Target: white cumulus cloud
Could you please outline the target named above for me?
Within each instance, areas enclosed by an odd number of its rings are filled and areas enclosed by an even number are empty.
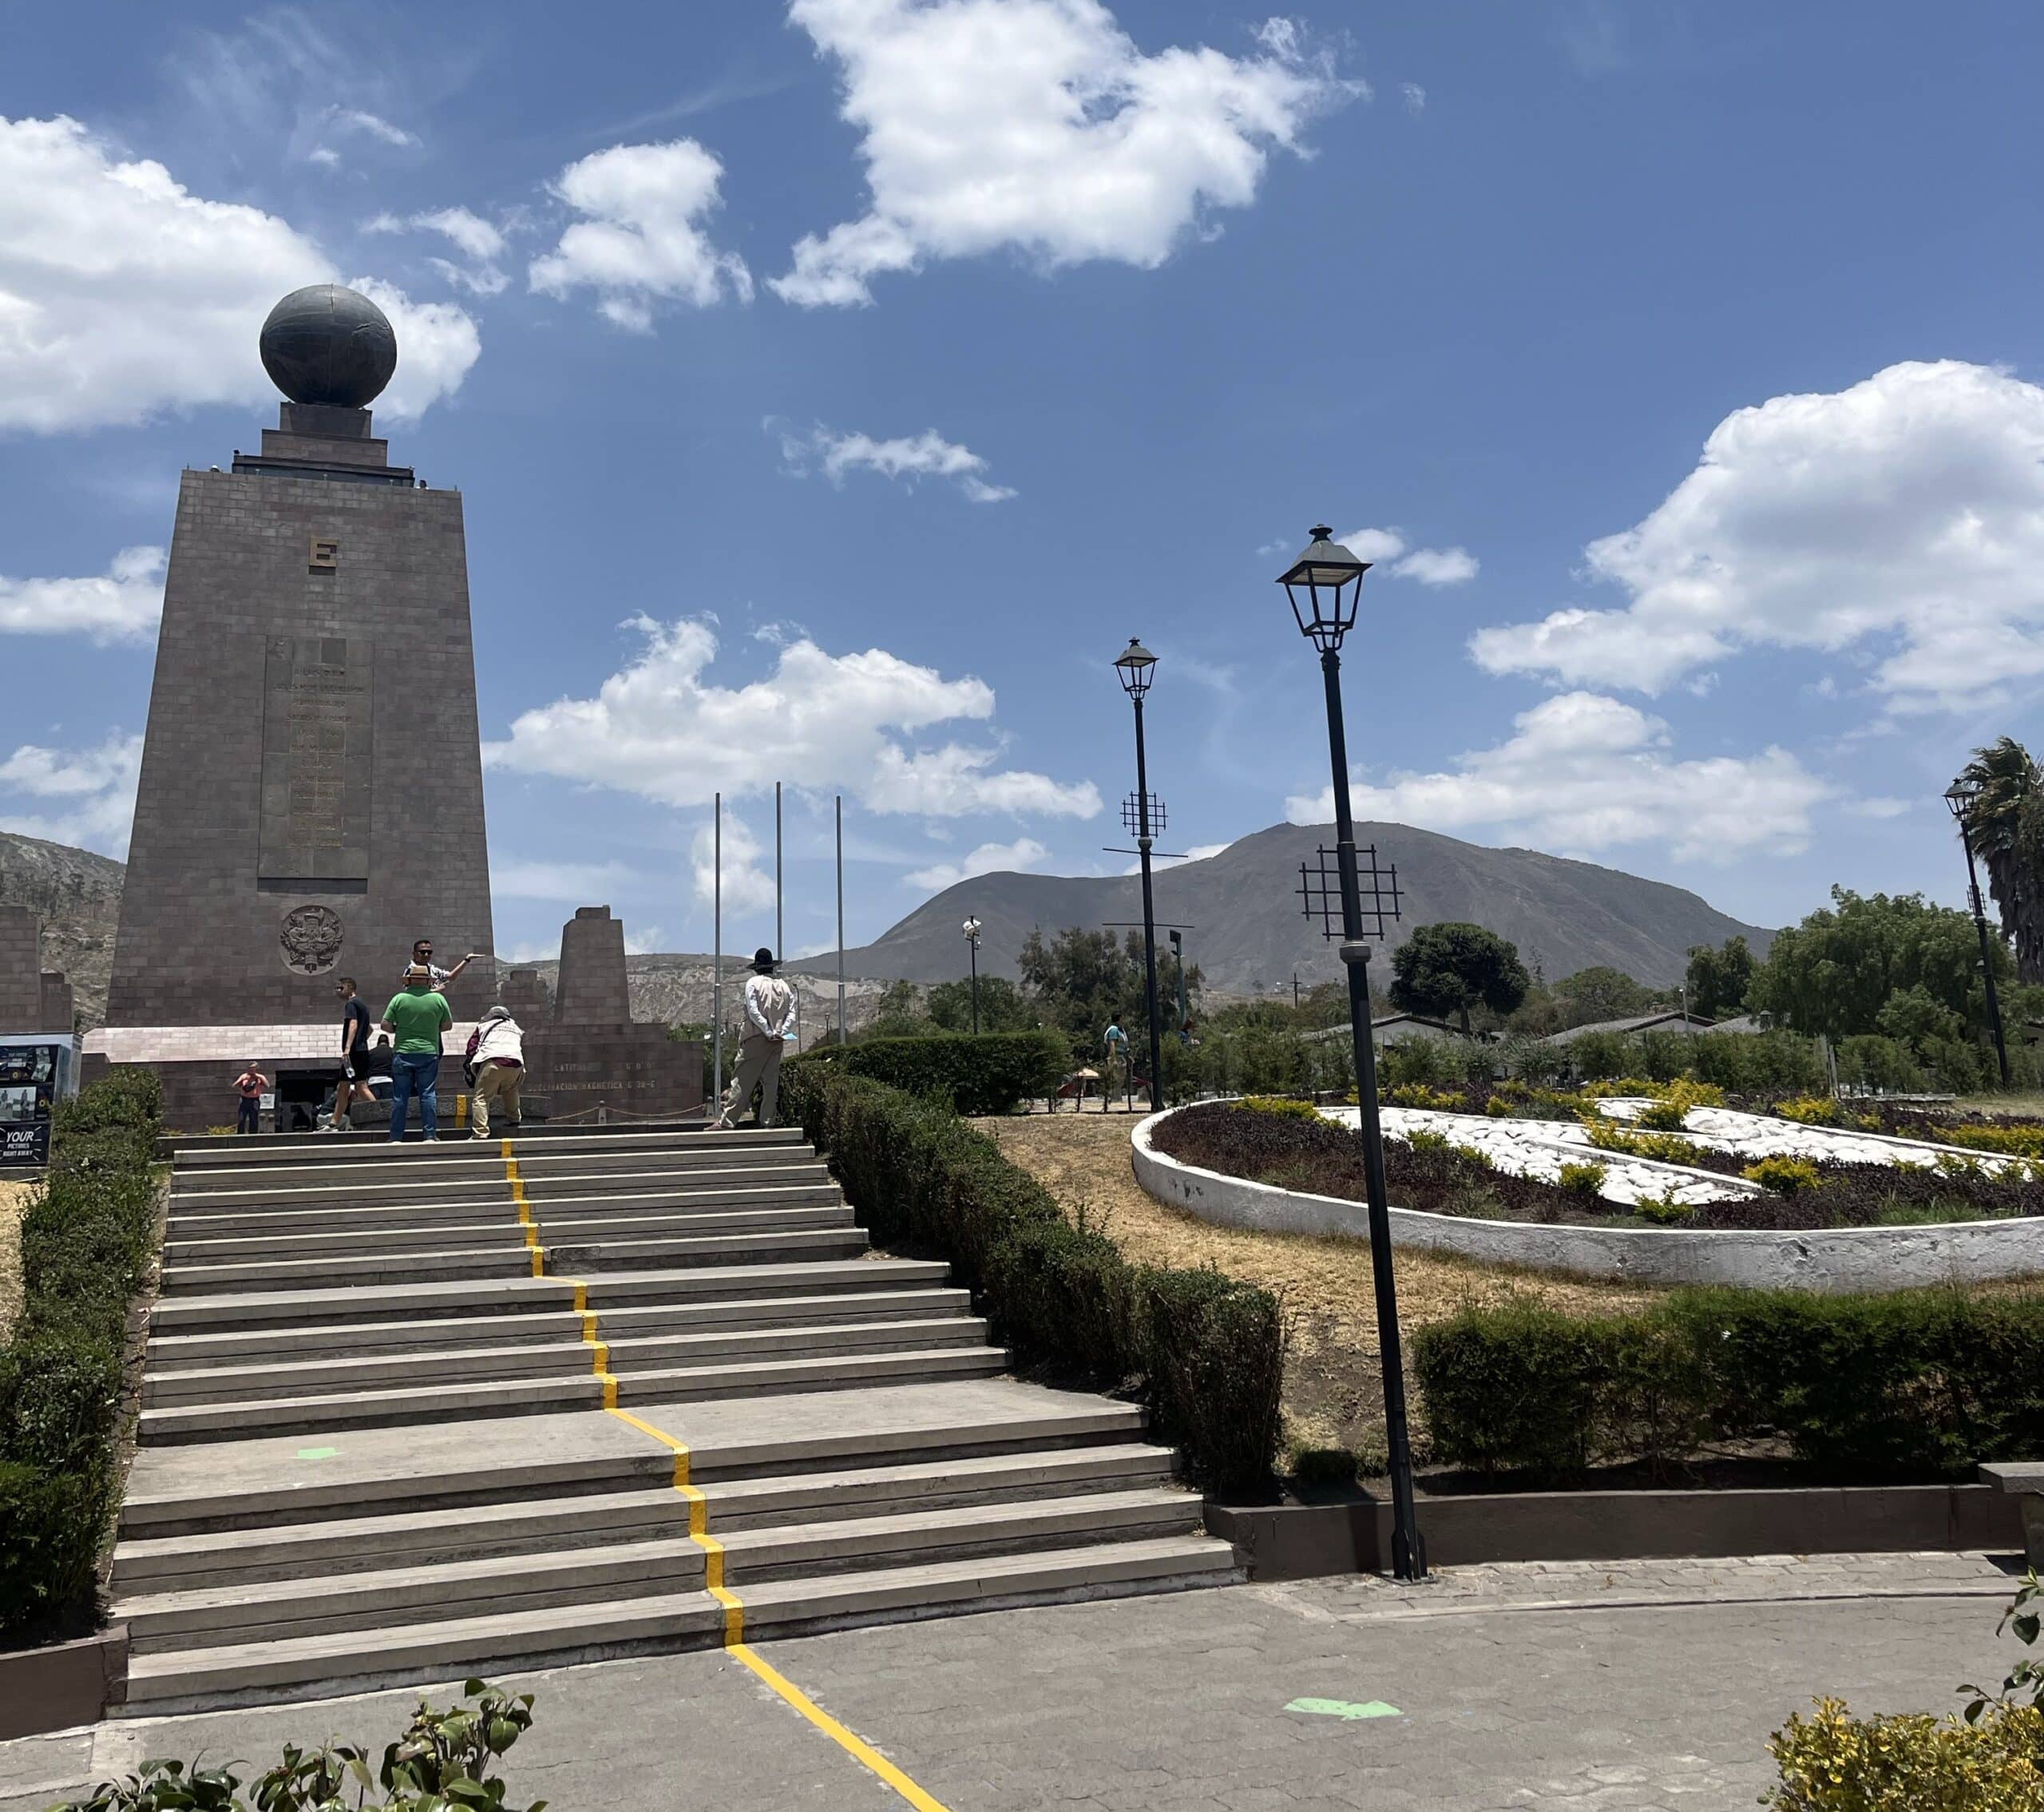
[[[1410,548],[1402,532],[1392,528],[1365,528],[1338,538],[1358,557],[1392,577],[1411,578],[1433,588],[1468,582],[1480,571],[1478,558],[1459,545],[1444,549]]]
[[[719,791],[728,799],[769,794],[775,780],[820,791],[842,790],[874,811],[952,817],[980,812],[1090,817],[1101,808],[1096,787],[1000,767],[997,747],[947,740],[925,746],[918,736],[947,724],[990,720],[996,704],[993,689],[973,676],[952,680],[878,648],[833,656],[804,635],[778,647],[771,673],[743,685],[721,686],[709,676],[719,641],[707,622],[687,618],[665,624],[640,615],[627,625],[644,638],[640,653],[589,698],[564,699],[518,716],[505,739],[485,745],[485,761],[500,769],[551,775],[609,787],[671,807],[707,806]]]
[[[861,432],[840,432],[820,425],[804,434],[794,433],[769,421],[768,430],[779,433],[785,468],[794,475],[804,475],[814,466],[834,485],[842,485],[847,473],[864,470],[911,482],[930,476],[950,481],[972,502],[994,502],[1011,499],[1016,492],[990,481],[987,460],[962,445],[948,442],[932,429],[914,436],[878,439]]]
[[[905,874],[903,884],[933,892],[941,891],[963,880],[994,872],[1028,872],[1040,865],[1049,853],[1044,845],[1024,836],[1008,843],[988,843],[981,844],[956,861],[941,862]]]
[[[727,808],[723,816],[720,853],[718,831],[714,819],[697,828],[691,840],[691,866],[695,898],[701,905],[711,907],[717,901],[720,869],[722,908],[727,926],[733,914],[763,912],[773,906],[774,895],[773,875],[761,865],[763,851],[760,843],[742,819]]]
[[[1586,571],[1627,594],[1619,609],[1561,609],[1538,622],[1484,628],[1470,643],[1476,661],[1490,672],[1547,674],[1565,683],[1618,685],[1655,693],[1743,649],[1768,646],[1864,653],[1871,684],[1896,714],[1999,704],[2044,676],[2044,391],[1981,365],[1947,361],[1895,364],[1840,392],[1779,396],[1729,415],[1711,434],[1697,468],[1641,523],[1587,547]]]
[[[30,744],[20,745],[0,765],[0,830],[122,857],[125,852],[133,819],[144,739],[115,731],[97,748],[69,751]],[[33,811],[10,810],[6,795],[39,802]]]
[[[1583,691],[1549,697],[1514,720],[1514,734],[1497,747],[1464,753],[1450,771],[1394,773],[1379,786],[1357,775],[1351,786],[1357,817],[1408,823],[1445,832],[1473,831],[1522,839],[1539,848],[1586,854],[1629,845],[1665,844],[1678,858],[1727,861],[1756,853],[1794,854],[1807,845],[1812,810],[1836,790],[1806,770],[1794,755],[1773,746],[1754,756],[1675,759],[1666,724],[1623,702]],[[1293,823],[1325,823],[1334,817],[1331,787],[1287,799],[1287,815]]]
[[[166,410],[206,404],[256,405],[275,395],[257,358],[257,329],[275,300],[307,283],[347,280],[316,244],[279,218],[246,204],[210,201],[189,193],[160,162],[124,159],[73,119],[0,121],[0,426],[51,432],[140,421]],[[387,283],[355,280],[391,316],[399,345],[398,371],[378,408],[402,419],[457,390],[481,350],[473,319],[447,304],[416,304]]]
[[[0,575],[0,634],[84,633],[97,644],[145,640],[153,634],[161,609],[166,554],[160,546],[137,546],[120,550],[105,575],[78,578],[15,579]]]
[[[719,207],[722,165],[695,140],[683,138],[665,143],[614,146],[566,166],[552,187],[559,198],[582,218],[564,228],[554,250],[533,261],[528,275],[533,291],[564,299],[579,287],[595,291],[600,311],[616,324],[636,332],[650,330],[656,301],[675,300],[707,307],[729,293],[742,302],[752,299],[752,278],[742,257],[715,248],[703,224]]]
[[[1143,54],[1099,0],[793,0],[789,16],[840,69],[844,118],[859,131],[870,200],[866,213],[795,245],[791,270],[771,284],[785,299],[804,306],[868,303],[875,276],[914,270],[928,260],[969,257],[1013,248],[1050,268],[1103,260],[1155,268],[1190,235],[1211,229],[1211,211],[1251,204],[1273,149],[1301,150],[1301,130],[1317,113],[1361,90],[1307,54],[1290,21],[1274,20],[1258,35],[1262,54],[1235,57],[1206,46]]]
[[[499,263],[508,247],[505,235],[497,227],[461,205],[416,212],[402,219],[386,212],[365,223],[365,232],[395,234],[410,230],[431,232],[445,238],[465,256],[465,264],[437,257],[428,260],[450,283],[484,296],[502,293],[510,281]]]

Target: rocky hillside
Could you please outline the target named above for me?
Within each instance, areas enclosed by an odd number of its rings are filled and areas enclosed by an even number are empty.
[[[1654,987],[1679,981],[1689,947],[1743,934],[1759,956],[1773,934],[1718,912],[1693,892],[1610,868],[1519,848],[1491,849],[1398,824],[1359,825],[1358,843],[1377,845],[1380,862],[1396,865],[1404,914],[1388,942],[1393,949],[1417,925],[1440,921],[1473,921],[1514,942],[1525,961],[1552,980],[1591,965],[1611,965]],[[1341,977],[1336,950],[1302,914],[1298,893],[1300,864],[1334,841],[1333,827],[1285,824],[1242,839],[1217,856],[1194,862],[1159,863],[1155,888],[1158,919],[1184,925],[1187,961],[1199,964],[1210,988],[1232,995],[1289,990],[1294,973],[1305,985]],[[974,878],[940,893],[870,945],[846,954],[852,972],[929,981],[954,977],[966,967],[960,925],[970,915],[982,920],[982,972],[1013,977],[1020,947],[1029,931],[1141,921],[1140,883],[1135,878],[1072,878],[1004,872]]]
[[[42,965],[67,973],[73,985],[77,1009],[87,1028],[98,1025],[104,1017],[125,869],[122,864],[88,851],[0,831],[0,904],[25,906],[42,918]]]
[[[632,1014],[636,1021],[675,1024],[710,1021],[715,968],[709,954],[637,954],[626,958]],[[838,1020],[834,959],[828,974],[791,974],[798,993],[804,1049],[835,1026]],[[849,1031],[858,1032],[873,1018],[886,982],[847,976],[846,1021]],[[724,959],[726,1022],[735,1028],[742,1013],[742,991],[747,969],[744,958],[727,953]],[[550,993],[556,985],[558,962],[534,964]]]

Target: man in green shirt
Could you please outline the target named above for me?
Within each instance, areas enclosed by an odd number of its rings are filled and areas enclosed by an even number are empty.
[[[445,994],[434,989],[430,968],[415,962],[407,969],[404,987],[391,1000],[380,1024],[394,1037],[390,1139],[394,1143],[405,1138],[411,1096],[418,1095],[422,1136],[428,1142],[438,1142],[437,1085],[443,1029],[453,1022],[453,1014]]]

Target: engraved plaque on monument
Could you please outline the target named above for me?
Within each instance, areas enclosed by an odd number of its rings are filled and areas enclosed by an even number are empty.
[[[287,398],[257,454],[236,454],[229,471],[187,469],[181,479],[108,1012],[109,1026],[306,1024],[333,1017],[333,971],[353,974],[374,1010],[389,997],[415,938],[430,937],[444,953],[491,950],[493,938],[461,495],[422,486],[372,433],[369,404],[388,382],[398,354],[389,323],[366,297],[319,285],[281,301],[259,336],[263,363]],[[495,995],[493,963],[473,963],[449,990],[458,1019],[473,1018]]]

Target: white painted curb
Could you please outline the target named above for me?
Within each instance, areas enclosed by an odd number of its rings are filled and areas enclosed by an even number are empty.
[[[1655,1284],[1726,1284],[1835,1293],[1874,1292],[1934,1283],[1993,1281],[2044,1273],[2044,1217],[1919,1227],[1852,1228],[1807,1231],[1600,1227],[1483,1220],[1392,1207],[1388,1211],[1394,1245],[1455,1254],[1487,1263]],[[1155,1198],[1210,1223],[1261,1231],[1368,1239],[1367,1209],[1362,1203],[1280,1189],[1186,1164],[1153,1148],[1150,1132],[1175,1109],[1141,1120],[1131,1132],[1131,1158],[1136,1180]]]

